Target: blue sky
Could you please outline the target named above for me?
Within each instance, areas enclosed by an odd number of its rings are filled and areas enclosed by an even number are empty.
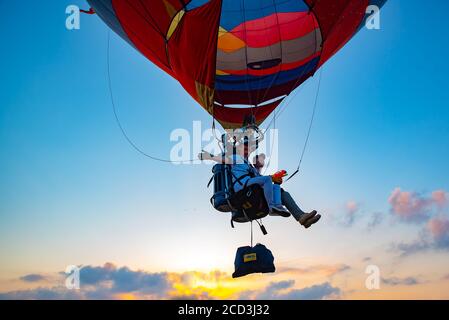
[[[114,119],[108,91],[106,56],[108,30],[97,16],[82,16],[81,31],[65,30],[65,7],[71,3],[86,7],[85,1],[48,1],[0,3],[0,10],[11,12],[0,20],[2,42],[0,92],[0,281],[32,272],[56,272],[71,264],[101,265],[107,261],[151,271],[165,270],[176,271],[193,270],[232,269],[235,248],[247,243],[249,237],[247,225],[230,230],[228,217],[214,212],[209,204],[210,190],[205,190],[211,168],[205,165],[179,166],[154,162],[136,153],[124,140]],[[395,225],[394,230],[385,225],[367,237],[363,228],[353,227],[349,230],[336,222],[345,212],[345,203],[355,200],[362,215],[377,211],[388,215],[391,210],[388,197],[396,187],[424,196],[436,190],[449,190],[449,92],[447,88],[449,46],[447,13],[449,4],[442,0],[430,11],[422,12],[422,1],[388,1],[382,12],[381,30],[361,32],[324,67],[316,119],[301,175],[285,185],[306,209],[318,209],[325,217],[316,230],[306,232],[292,221],[268,220],[269,237],[257,239],[267,244],[283,262],[293,260],[341,263],[382,251],[384,265],[392,265],[392,259],[379,244],[416,239],[420,226],[404,224]],[[111,35],[111,75],[119,114],[129,134],[145,151],[166,159],[173,144],[169,139],[170,133],[175,128],[191,129],[193,120],[202,121],[205,130],[211,123],[210,117],[184,92],[179,84],[147,61],[117,36]],[[309,80],[277,121],[280,141],[280,166],[294,172],[306,132],[317,83],[317,78]],[[434,254],[442,269],[448,261],[447,252]],[[354,250],[347,258],[337,250],[347,248],[348,243],[354,243]],[[423,264],[421,272],[431,270]],[[203,251],[209,252],[207,257],[200,256]]]

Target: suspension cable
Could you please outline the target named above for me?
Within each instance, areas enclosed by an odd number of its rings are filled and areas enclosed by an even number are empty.
[[[142,155],[152,160],[165,163],[171,163],[180,164],[188,162],[192,163],[197,160],[193,159],[179,161],[175,161],[167,159],[160,158],[149,154],[144,151],[133,142],[133,141],[128,135],[122,124],[118,115],[114,97],[112,88],[112,84],[110,68],[110,46],[111,32],[112,31],[108,30],[107,53],[107,68],[108,86],[111,104],[116,122],[123,136],[130,146],[136,151]]]
[[[290,177],[286,179],[286,182],[293,178],[300,170],[309,141],[315,117],[318,104],[318,100],[321,86],[322,74],[322,69],[321,69],[319,77],[317,92],[316,93],[315,98],[312,115],[310,121],[308,129],[307,134],[302,151],[301,153],[299,162],[296,170]]]

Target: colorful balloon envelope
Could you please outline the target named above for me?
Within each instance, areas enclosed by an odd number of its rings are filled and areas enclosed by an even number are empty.
[[[107,25],[157,66],[177,80],[191,96],[225,128],[240,128],[247,116],[253,116],[258,124],[262,123],[288,95],[310,77],[360,30],[368,16],[366,11],[369,5],[382,6],[387,0],[157,0],[88,0],[91,6]]]

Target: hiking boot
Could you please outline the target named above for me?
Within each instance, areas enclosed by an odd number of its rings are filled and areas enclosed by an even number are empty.
[[[317,214],[317,211],[315,210],[311,211],[313,212],[307,213],[302,215],[298,221],[302,225],[306,228],[308,228],[313,224],[314,224],[320,220],[321,216],[322,215]]]
[[[289,211],[283,206],[281,205],[277,205],[279,206],[272,207],[270,212],[270,216],[277,216],[288,217],[291,215]]]

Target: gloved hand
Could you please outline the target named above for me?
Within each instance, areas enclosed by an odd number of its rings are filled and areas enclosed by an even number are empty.
[[[271,176],[273,183],[278,184],[280,184],[279,185],[283,183],[283,177],[287,176],[287,172],[284,170],[282,170],[278,172]]]
[[[276,177],[273,175],[270,177],[272,178],[272,182],[275,184],[277,184],[281,185],[283,182],[283,178],[281,177]]]

